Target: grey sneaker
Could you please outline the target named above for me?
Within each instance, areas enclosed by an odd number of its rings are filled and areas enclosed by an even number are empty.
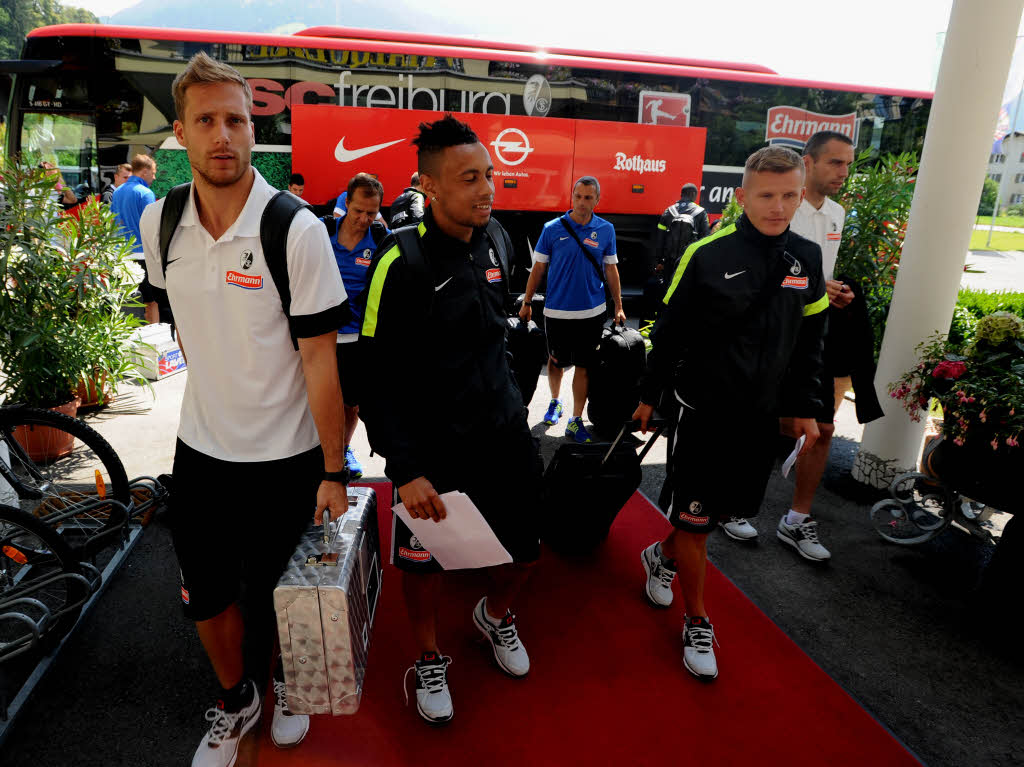
[[[308,715],[295,714],[290,710],[287,699],[285,682],[275,679],[273,683],[275,696],[275,706],[272,720],[271,737],[274,744],[279,748],[288,748],[298,745],[304,738],[309,730],[310,720]]]
[[[710,682],[718,676],[717,662],[712,645],[716,643],[713,626],[706,617],[685,617],[683,635],[683,662],[686,669],[700,680]]]
[[[784,516],[780,519],[777,529],[777,536],[779,540],[795,548],[801,556],[808,560],[820,562],[829,560],[832,554],[818,541],[817,522],[809,518],[802,523],[794,525],[787,524]]]
[[[473,621],[477,628],[491,643],[495,659],[501,669],[510,676],[518,678],[523,677],[529,672],[530,662],[527,652],[518,637],[514,614],[509,610],[496,627],[485,613],[485,596],[477,604],[473,613]]]
[[[656,607],[669,607],[672,603],[674,596],[672,588],[672,582],[676,575],[676,571],[663,564],[661,558],[655,549],[659,543],[655,542],[641,552],[641,559],[646,575],[645,594],[649,602]]]
[[[446,676],[447,668],[452,658],[426,651],[406,672],[403,686],[408,704],[407,678],[410,673],[415,672],[415,694],[418,714],[427,722],[434,725],[447,724],[453,717],[453,706]]]
[[[738,517],[731,517],[727,520],[719,523],[722,529],[730,538],[740,541],[748,541],[756,538],[758,534],[757,530],[753,526],[747,519]]]

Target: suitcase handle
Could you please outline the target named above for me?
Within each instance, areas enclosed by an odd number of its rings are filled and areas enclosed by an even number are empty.
[[[660,416],[656,416],[648,419],[648,427],[654,427],[654,432],[648,440],[639,455],[641,461],[653,446],[654,443],[663,430],[667,423],[666,419]],[[627,433],[633,433],[640,429],[640,420],[634,420],[626,422],[604,456],[601,462],[602,466],[606,463],[615,449]]]

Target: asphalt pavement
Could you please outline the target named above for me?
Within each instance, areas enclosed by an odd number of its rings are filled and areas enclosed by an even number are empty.
[[[814,566],[775,539],[774,526],[787,508],[793,484],[774,473],[756,526],[762,531],[756,543],[741,545],[716,532],[709,540],[710,559],[814,660],[925,763],[933,766],[1024,765],[1024,663],[1020,662],[1020,629],[993,629],[978,611],[977,582],[993,547],[954,527],[932,543],[907,549],[883,542],[869,527],[868,510],[875,496],[848,478],[860,433],[849,402],[840,411],[829,469],[814,505],[823,541],[834,553],[830,564]],[[167,530],[159,521],[147,528],[122,569],[114,577],[93,611],[83,620],[25,707],[0,752],[0,765],[15,767],[151,766],[187,764],[206,727],[202,716],[217,687],[193,627],[182,618],[178,604],[177,569]],[[170,471],[180,402],[187,374],[178,374],[146,388],[126,387],[112,406],[87,418],[119,451],[130,476]],[[530,419],[547,460],[563,439],[564,424],[547,428],[540,423],[549,396],[543,376],[530,408]],[[794,763],[813,763],[813,755],[802,752],[802,732],[814,728],[814,700],[792,711],[791,729],[778,735],[793,742]],[[642,491],[654,499],[664,477],[665,447],[662,441],[645,459]],[[362,426],[354,443],[370,481],[383,480],[383,461],[369,455]],[[637,754],[637,764],[678,764],[665,754]],[[730,637],[718,636],[720,666],[727,674]],[[722,459],[743,465],[743,435],[737,433],[734,452]],[[674,719],[668,699],[657,707],[668,723]],[[1019,595],[1005,596],[1007,615],[1019,605]],[[764,673],[786,675],[785,668],[765,668]],[[743,721],[735,721],[736,737],[743,737]],[[562,385],[568,395],[570,373]]]

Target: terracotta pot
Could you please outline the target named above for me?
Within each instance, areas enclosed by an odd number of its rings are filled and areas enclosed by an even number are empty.
[[[83,379],[78,383],[76,394],[81,401],[80,408],[100,406],[100,395],[104,396],[102,405],[108,405],[114,398],[112,390],[108,385],[106,372],[101,371],[88,380]]]
[[[74,435],[45,426],[19,426],[14,431],[14,437],[26,452],[31,460],[39,462],[49,462],[65,456],[72,452],[74,445]],[[74,418],[81,403],[80,399],[76,396],[72,401],[51,409]]]

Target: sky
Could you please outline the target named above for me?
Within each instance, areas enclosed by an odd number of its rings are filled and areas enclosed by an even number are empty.
[[[446,18],[469,13],[480,15],[478,37],[538,44],[615,51],[652,51],[669,55],[763,64],[787,76],[864,85],[932,90],[938,63],[940,35],[945,32],[953,0],[860,0],[850,3],[827,0],[730,0],[712,3],[690,3],[673,0],[633,0],[611,3],[553,3],[548,0],[526,0],[490,5],[464,0],[431,0],[430,4],[417,3],[418,10],[434,9],[438,27],[421,32],[444,33]],[[88,8],[102,19],[135,3],[131,0],[64,0],[65,4]],[[238,0],[209,0],[236,5]]]

